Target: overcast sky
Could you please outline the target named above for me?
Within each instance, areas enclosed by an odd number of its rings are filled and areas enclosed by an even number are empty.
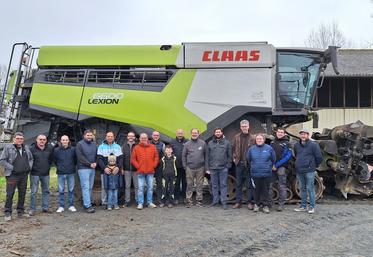
[[[296,0],[273,0],[269,1],[239,0],[147,0],[136,0],[132,1],[118,0],[65,0],[61,1],[45,0],[2,0],[0,5],[1,9],[0,64],[7,64],[13,42],[28,42],[34,46],[49,45],[58,45],[131,44],[179,44],[183,42],[208,41],[267,41],[276,46],[303,46],[306,38],[311,29],[317,28],[322,23],[337,22],[340,29],[347,38],[354,41],[357,46],[373,44],[373,4],[371,0]]]

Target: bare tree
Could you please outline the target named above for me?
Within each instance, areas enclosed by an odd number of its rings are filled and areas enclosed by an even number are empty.
[[[330,24],[323,24],[322,22],[318,28],[311,31],[305,41],[305,45],[308,47],[326,49],[329,45],[344,47],[350,47],[354,46],[352,41],[347,39],[340,30],[338,24],[339,23],[334,22]]]

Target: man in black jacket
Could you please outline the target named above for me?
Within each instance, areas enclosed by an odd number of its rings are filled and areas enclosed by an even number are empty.
[[[156,192],[158,201],[158,205],[162,203],[162,193],[163,189],[162,178],[162,169],[160,161],[155,169],[155,174],[154,174],[156,181]],[[154,131],[153,130],[151,143],[154,144],[158,152],[159,158],[160,160],[163,155],[164,157],[165,149],[165,145],[160,139],[160,134],[158,131]]]
[[[35,143],[31,146],[30,151],[32,152],[34,160],[33,165],[30,176],[30,186],[31,190],[30,199],[30,210],[29,212],[30,216],[34,215],[36,208],[36,195],[38,191],[39,183],[40,180],[42,192],[42,211],[48,213],[49,211],[49,197],[50,193],[49,189],[50,179],[49,173],[50,169],[53,159],[53,147],[47,144],[47,137],[43,134],[39,134],[36,139],[36,145]]]
[[[122,148],[123,156],[123,163],[122,174],[124,175],[125,187],[125,206],[128,207],[130,206],[131,197],[131,185],[133,181],[135,191],[135,195],[136,205],[137,203],[138,182],[136,169],[131,163],[131,157],[132,151],[135,145],[137,145],[135,134],[134,132],[130,131],[127,135],[127,141],[123,144]]]
[[[74,147],[70,146],[70,141],[68,135],[63,135],[60,140],[60,146],[54,150],[54,161],[56,165],[57,169],[58,183],[58,189],[59,193],[58,202],[59,206],[56,212],[60,213],[64,211],[65,203],[65,183],[66,181],[68,192],[68,200],[69,206],[68,210],[72,212],[76,212],[76,208],[74,206],[74,193],[75,179],[77,159]]]
[[[186,188],[187,186],[185,169],[183,168],[182,159],[182,152],[185,144],[188,140],[184,137],[184,132],[181,128],[176,131],[176,138],[171,141],[170,145],[176,158],[176,163],[177,173],[175,185],[175,199],[174,203],[178,205],[179,201],[184,201],[186,196]]]

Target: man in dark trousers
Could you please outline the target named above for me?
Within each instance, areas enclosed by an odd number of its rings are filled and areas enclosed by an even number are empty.
[[[24,205],[27,186],[27,178],[30,171],[33,165],[33,157],[31,152],[28,147],[23,144],[24,140],[24,135],[20,132],[16,132],[13,139],[13,144],[9,144],[5,145],[0,157],[0,165],[4,166],[4,171],[6,179],[6,200],[4,210],[5,218],[4,216],[5,221],[10,221],[12,212],[13,196],[17,187],[18,193],[18,200],[17,209],[18,217],[22,217],[24,214]]]
[[[156,192],[157,196],[158,204],[161,204],[162,202],[162,193],[163,189],[162,180],[162,170],[161,163],[159,162],[155,170],[155,174],[154,174],[156,182]],[[160,141],[160,134],[158,131],[154,131],[153,130],[151,143],[155,145],[158,152],[158,154],[159,158],[163,157],[165,152],[165,145],[164,143]]]
[[[32,152],[34,160],[32,169],[30,175],[30,186],[31,190],[30,199],[30,210],[29,212],[30,216],[34,215],[36,208],[36,195],[38,191],[40,181],[42,192],[42,212],[49,213],[49,199],[50,193],[49,189],[50,185],[50,178],[49,174],[51,165],[53,160],[53,147],[47,143],[47,138],[44,134],[37,135],[36,142],[30,147],[30,151]]]
[[[183,202],[185,200],[186,194],[186,188],[187,186],[185,169],[183,168],[182,159],[182,153],[185,143],[189,141],[184,137],[184,132],[181,128],[176,131],[176,138],[171,141],[170,145],[176,158],[176,163],[177,173],[175,185],[175,199],[174,203],[178,205],[179,201]]]
[[[319,145],[314,141],[310,140],[309,131],[305,129],[299,131],[300,137],[300,141],[294,145],[294,153],[296,158],[295,165],[296,170],[297,174],[297,178],[300,184],[301,192],[301,207],[293,209],[297,212],[304,212],[308,211],[308,213],[313,214],[315,211],[315,192],[314,181],[316,172],[316,168],[320,165],[323,159]],[[309,197],[309,207],[307,210],[307,193]]]
[[[270,189],[269,193],[270,205],[272,205],[273,190],[273,186],[276,181],[278,181],[279,189],[279,202],[278,211],[282,211],[284,208],[285,200],[287,195],[286,188],[287,188],[286,183],[286,168],[288,163],[292,156],[292,152],[288,140],[285,136],[285,128],[277,128],[276,133],[276,138],[270,143],[275,152],[276,156],[276,161],[272,169],[272,180],[270,184]]]

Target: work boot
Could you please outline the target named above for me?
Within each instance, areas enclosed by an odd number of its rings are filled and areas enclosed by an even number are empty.
[[[254,205],[251,203],[249,203],[247,207],[249,210],[253,210],[254,209]]]
[[[241,204],[239,203],[235,203],[233,207],[231,208],[236,209],[237,209],[241,208]]]
[[[269,208],[268,206],[264,206],[263,209],[263,213],[269,214],[270,213]]]

